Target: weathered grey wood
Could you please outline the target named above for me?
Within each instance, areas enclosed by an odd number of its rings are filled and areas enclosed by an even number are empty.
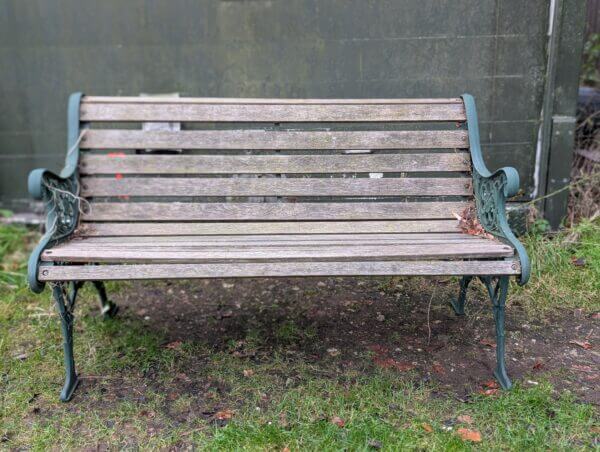
[[[82,196],[176,196],[180,197],[195,196],[394,196],[438,196],[445,195],[468,196],[472,194],[471,178],[382,178],[378,179],[360,178],[247,178],[243,179],[223,178],[163,178],[141,177],[130,178],[100,177],[84,177],[81,181]]]
[[[420,244],[370,245],[349,247],[345,245],[340,246],[315,244],[311,247],[272,246],[225,247],[226,246],[193,248],[150,247],[144,245],[118,248],[97,246],[97,248],[79,247],[71,241],[43,252],[41,257],[43,261],[91,262],[111,262],[115,263],[128,262],[230,262],[249,261],[270,262],[274,261],[329,260],[339,261],[346,260],[409,260],[435,258],[451,259],[462,258],[490,258],[509,257],[514,255],[514,250],[508,245],[490,240],[486,242],[448,242],[442,246],[438,244]]]
[[[372,241],[393,243],[398,242],[421,243],[425,241],[468,241],[487,240],[481,237],[457,232],[449,233],[417,233],[403,234],[393,233],[383,234],[361,233],[333,234],[281,234],[225,235],[200,236],[196,235],[154,236],[81,237],[72,238],[71,242],[86,244],[97,244],[95,243],[122,245],[145,243],[152,245],[185,243],[198,244],[205,244],[226,243],[230,244],[251,242],[252,243],[310,243],[337,242],[358,244]]]
[[[390,172],[425,172],[448,171],[463,172],[470,171],[470,155],[466,152],[403,154],[326,155],[276,155],[272,156],[222,155],[128,155],[124,153],[91,154],[84,152],[80,160],[80,173],[84,175],[105,174],[214,174],[319,173]]]
[[[290,149],[428,149],[468,148],[468,136],[466,130],[404,131],[345,131],[341,132],[315,131],[272,131],[250,130],[218,130],[156,131],[88,129],[82,137],[80,145],[82,149],[204,149],[244,149],[267,150]]]
[[[517,260],[472,260],[470,261],[404,261],[398,262],[386,261],[340,262],[299,262],[212,264],[107,265],[89,266],[41,266],[38,273],[40,281],[124,280],[145,279],[182,279],[205,278],[248,277],[329,276],[362,276],[411,275],[432,276],[441,275],[445,276],[476,275],[520,275],[520,266]]]
[[[82,216],[89,221],[204,221],[253,220],[275,221],[288,220],[376,220],[409,219],[452,219],[470,205],[468,202],[380,202],[324,203],[191,203],[173,202],[169,203],[147,202],[112,203],[92,202],[90,206],[90,211]]]
[[[448,103],[463,104],[462,98],[425,98],[403,99],[299,99],[263,98],[202,98],[180,97],[144,97],[122,96],[84,96],[82,99],[82,106],[95,103],[126,103],[141,104],[152,103],[175,104],[258,104],[304,105],[308,104],[327,105],[333,104],[346,105],[358,104],[360,105],[381,104],[444,104]]]
[[[452,232],[460,231],[457,219],[451,220],[416,220],[394,221],[363,221],[341,222],[330,221],[312,222],[308,221],[298,222],[255,222],[233,223],[95,223],[82,223],[77,231],[77,236],[132,236],[141,235],[158,237],[163,236],[194,235],[224,235],[255,234],[259,235],[280,234],[310,234],[363,233],[387,233]]]
[[[82,121],[159,121],[214,122],[377,122],[454,121],[466,121],[464,106],[456,103],[442,104],[364,104],[254,104],[162,103],[84,103],[81,108],[80,115]]]

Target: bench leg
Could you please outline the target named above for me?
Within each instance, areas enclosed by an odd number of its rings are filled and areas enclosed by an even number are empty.
[[[509,276],[502,276],[497,278],[487,277],[481,277],[482,282],[485,284],[492,302],[496,333],[496,353],[497,365],[494,374],[503,389],[509,389],[513,386],[507,373],[505,361],[505,304],[507,296],[509,284]]]
[[[465,315],[464,309],[468,287],[470,283],[473,278],[472,276],[463,276],[460,282],[460,289],[458,299],[450,302],[450,304],[454,311],[457,316],[461,316]]]
[[[79,381],[76,373],[73,352],[73,323],[74,319],[73,312],[77,293],[82,283],[75,282],[70,284],[70,290],[68,294],[63,283],[56,284],[53,288],[53,294],[60,317],[63,337],[64,360],[66,376],[64,385],[60,395],[60,400],[65,402],[70,400],[77,386]]]
[[[104,282],[100,281],[93,281],[93,284],[96,289],[97,290],[101,305],[101,313],[105,319],[112,318],[117,314],[119,308],[115,303],[108,299],[105,287]]]

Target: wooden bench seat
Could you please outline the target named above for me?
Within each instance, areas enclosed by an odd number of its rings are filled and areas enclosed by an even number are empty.
[[[455,311],[462,315],[467,286],[475,275],[485,283],[493,302],[498,334],[498,361],[496,374],[504,388],[511,386],[504,365],[503,316],[509,276],[516,275],[523,284],[529,273],[528,255],[509,229],[504,210],[505,199],[517,192],[519,176],[509,167],[492,174],[484,167],[472,97],[441,99],[248,99],[97,97],[74,94],[69,103],[69,149],[65,168],[59,176],[44,169],[33,171],[28,182],[31,194],[47,203],[47,232],[29,260],[29,284],[38,293],[51,282],[63,323],[67,376],[61,399],[69,399],[77,383],[72,354],[72,312],[78,288],[86,281],[94,281],[106,314],[113,314],[117,308],[107,299],[102,280],[301,276],[454,275],[463,277]],[[177,128],[141,127],[141,123],[178,122]],[[467,228],[482,233],[475,235],[466,233]]]

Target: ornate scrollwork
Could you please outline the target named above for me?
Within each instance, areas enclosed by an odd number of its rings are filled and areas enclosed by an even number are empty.
[[[507,181],[505,173],[500,173],[496,174],[492,177],[484,177],[475,172],[473,173],[474,187],[478,218],[480,223],[487,232],[499,237],[506,238],[501,226],[500,213],[504,214],[504,204],[502,196],[505,191]]]
[[[488,170],[483,159],[481,150],[477,116],[474,99],[471,95],[466,94],[462,96],[464,102],[467,119],[470,152],[471,152],[473,184],[476,203],[478,220],[486,231],[513,246],[520,261],[521,271],[519,283],[524,284],[528,281],[530,273],[530,262],[526,250],[511,230],[506,217],[506,199],[517,194],[519,186],[519,177],[517,172],[514,168],[506,167],[500,169],[493,173]]]

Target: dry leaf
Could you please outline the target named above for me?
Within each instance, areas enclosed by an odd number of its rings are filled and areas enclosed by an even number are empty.
[[[536,360],[535,364],[533,365],[533,369],[536,370],[541,370],[544,366],[543,362],[540,360]]]
[[[458,430],[457,428],[457,433],[463,441],[480,442],[482,441],[481,435],[479,431],[463,428],[459,428]]]
[[[290,452],[290,449],[286,446],[280,451],[283,452]]]
[[[182,344],[182,341],[178,340],[176,340],[165,345],[165,348],[175,350],[180,348]]]
[[[231,410],[227,409],[219,411],[215,414],[215,418],[219,420],[228,420],[232,418],[234,414],[235,413]]]
[[[341,428],[343,428],[345,425],[345,421],[341,418],[337,416],[335,416],[329,421],[333,424],[336,425]]]
[[[484,387],[490,389],[497,389],[499,388],[499,384],[494,380],[488,380],[482,383],[483,388]]]
[[[432,368],[433,372],[439,375],[445,375],[446,373],[445,369],[442,365],[438,363],[434,363],[432,366]]]
[[[328,348],[327,351],[328,354],[333,357],[338,356],[340,353],[338,349],[334,348]]]
[[[581,341],[573,340],[568,343],[576,345],[586,350],[588,350],[592,349],[592,345],[590,342],[586,341]]]
[[[485,338],[480,341],[480,344],[493,348],[496,348],[497,346],[497,345],[494,340],[493,342],[491,339]]]
[[[244,369],[243,372],[244,377],[252,377],[254,375],[254,371],[250,369]]]
[[[426,423],[422,423],[421,426],[427,433],[431,433],[433,432],[433,428],[430,424]]]
[[[484,390],[479,391],[482,395],[489,396],[495,395],[499,393],[499,389],[488,389]]]
[[[471,416],[467,415],[461,415],[457,417],[457,421],[461,423],[472,424],[473,422],[473,420]]]

